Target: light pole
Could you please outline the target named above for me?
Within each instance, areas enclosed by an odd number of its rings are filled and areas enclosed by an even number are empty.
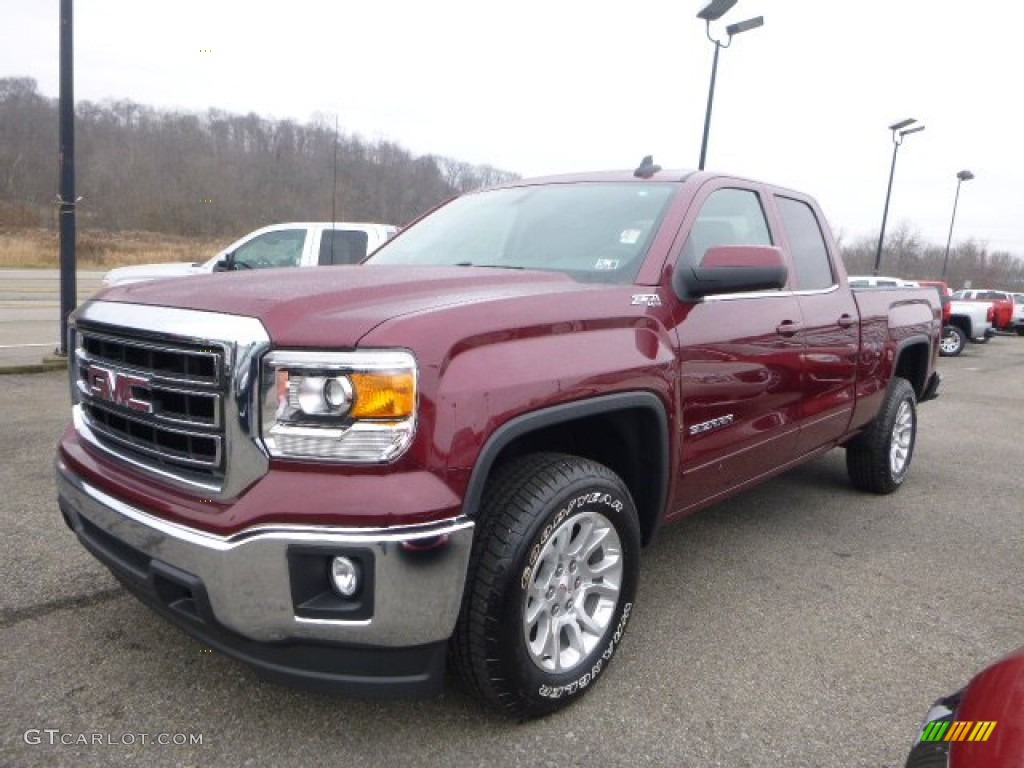
[[[894,174],[897,152],[905,136],[914,133],[924,130],[925,126],[921,125],[909,128],[917,119],[909,118],[893,124],[888,127],[891,132],[894,146],[891,166],[879,238],[874,266],[873,275],[878,276],[882,254],[883,244]]]
[[[956,174],[958,180],[957,183],[956,192],[947,242],[945,250],[944,260],[940,279],[944,281],[945,279],[953,230],[957,207],[961,182],[972,180],[975,175],[970,171],[965,169]]]
[[[697,14],[697,18],[705,20],[707,37],[715,46],[703,132],[699,163],[699,170],[703,170],[705,165],[718,63],[720,49],[729,47],[733,36],[762,26],[764,22],[762,16],[752,18],[726,26],[727,39],[724,43],[710,35],[710,23],[719,19],[735,5],[738,0],[713,0]]]

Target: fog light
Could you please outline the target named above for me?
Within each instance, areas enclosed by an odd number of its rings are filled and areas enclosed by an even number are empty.
[[[348,557],[337,556],[332,559],[331,568],[331,580],[334,588],[342,597],[352,597],[359,588],[359,573],[357,565]]]

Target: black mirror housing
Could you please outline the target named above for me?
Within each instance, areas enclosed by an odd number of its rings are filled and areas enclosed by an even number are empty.
[[[788,280],[788,272],[781,249],[775,246],[751,245],[722,245],[709,248],[705,254],[701,266],[678,266],[673,275],[673,288],[680,300],[691,300],[706,296],[764,290],[774,290],[784,288]]]

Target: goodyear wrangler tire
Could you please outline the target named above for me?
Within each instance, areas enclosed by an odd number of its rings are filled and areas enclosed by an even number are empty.
[[[909,471],[915,446],[917,421],[915,392],[910,383],[902,378],[894,377],[877,416],[865,431],[846,446],[846,460],[849,477],[854,485],[859,489],[881,494],[891,493],[901,486]]]
[[[635,506],[623,481],[608,468],[589,460],[561,454],[536,454],[513,460],[499,469],[485,491],[459,618],[452,641],[452,656],[462,678],[476,696],[503,712],[521,719],[550,713],[581,697],[607,668],[623,636],[633,608],[639,572],[640,534]]]

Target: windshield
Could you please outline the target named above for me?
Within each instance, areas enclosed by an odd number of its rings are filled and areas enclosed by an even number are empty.
[[[498,267],[560,271],[582,280],[628,283],[634,279],[677,185],[668,183],[597,183],[589,182],[501,189],[466,195],[445,205],[378,250],[365,264]]]

